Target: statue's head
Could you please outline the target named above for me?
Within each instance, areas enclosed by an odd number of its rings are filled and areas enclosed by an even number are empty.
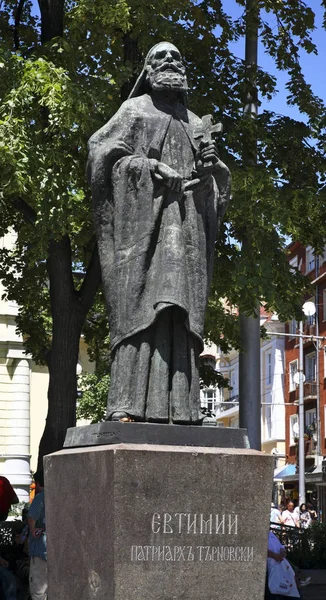
[[[150,88],[156,91],[169,89],[186,92],[187,88],[187,81],[185,73],[185,69],[180,52],[174,45],[168,42],[161,42],[153,47],[149,52],[145,61],[146,81]]]
[[[187,81],[185,73],[185,67],[179,50],[172,44],[168,42],[159,42],[148,52],[143,69],[136,82],[128,98],[135,98],[153,90],[175,90],[179,92],[178,96],[181,103],[187,105]]]

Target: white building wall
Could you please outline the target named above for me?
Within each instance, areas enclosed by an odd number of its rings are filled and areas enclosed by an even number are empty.
[[[274,354],[275,366],[274,374],[273,395],[273,412],[272,416],[273,428],[273,438],[285,439],[285,416],[284,393],[284,340],[281,338],[276,338],[275,343],[275,350]]]
[[[30,362],[23,352],[22,344],[10,341],[5,344],[2,338],[0,345],[0,472],[7,477],[15,489],[20,501],[28,501],[31,478],[30,471]]]
[[[261,417],[262,449],[269,453],[276,447],[281,454],[284,450],[285,436],[284,377],[284,338],[272,335],[270,338],[261,342]],[[216,362],[216,367],[229,381],[232,388],[228,393],[230,398],[238,398],[239,392],[239,353],[233,350],[229,355],[225,356],[220,353]],[[230,403],[230,409],[225,404],[216,414],[218,424],[226,426],[234,426],[239,416],[239,405]],[[270,321],[264,324],[268,330],[279,332],[284,331],[283,324],[276,321]],[[270,363],[267,355],[272,357]]]

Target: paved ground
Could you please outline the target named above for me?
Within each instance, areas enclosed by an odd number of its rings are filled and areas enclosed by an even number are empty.
[[[307,586],[301,589],[302,600],[326,600],[326,570],[313,570],[309,571],[304,571],[304,576],[311,576],[311,583]]]

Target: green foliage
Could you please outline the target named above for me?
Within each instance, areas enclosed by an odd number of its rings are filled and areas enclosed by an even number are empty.
[[[300,533],[300,541],[294,543],[293,547],[288,553],[289,560],[298,567],[304,569],[326,569],[326,524],[315,522],[310,527]]]
[[[201,360],[200,363],[199,368],[200,386],[201,388],[212,387],[228,388],[228,379],[224,378],[222,374],[214,369],[211,365],[206,364],[204,360]]]
[[[165,38],[175,43],[186,57],[190,108],[199,115],[210,113],[223,122],[225,135],[219,142],[221,158],[232,168],[233,198],[216,250],[215,268],[206,321],[206,336],[226,350],[239,345],[237,319],[228,307],[237,307],[249,314],[253,313],[257,298],[283,319],[296,316],[307,282],[300,274],[290,272],[286,259],[286,243],[290,236],[321,250],[325,240],[326,207],[325,106],[304,79],[300,65],[300,52],[317,53],[310,34],[314,28],[314,13],[303,0],[292,3],[279,0],[257,0],[259,10],[259,34],[266,51],[275,61],[278,68],[288,73],[288,103],[299,106],[305,123],[264,110],[256,120],[243,118],[242,109],[248,92],[270,100],[277,92],[275,78],[261,69],[245,69],[244,62],[231,53],[232,44],[244,35],[246,22],[255,15],[245,15],[245,0],[238,0],[244,14],[233,21],[219,1],[162,0],[159,4],[142,0],[68,0],[64,5],[62,36],[45,35],[45,16],[40,20],[33,12],[32,1],[26,0],[18,19],[16,0],[3,0],[0,18],[0,93],[1,237],[13,228],[18,236],[16,248],[0,250],[0,276],[7,288],[6,297],[19,303],[18,329],[25,336],[27,349],[38,362],[46,363],[53,333],[53,305],[50,297],[48,267],[50,241],[68,236],[71,249],[71,268],[76,292],[80,291],[94,245],[90,192],[85,177],[88,137],[112,116],[121,102],[121,92],[129,89],[141,68],[145,53],[155,43]],[[85,334],[99,373],[103,373],[100,363],[110,364],[107,349],[102,353],[104,315],[103,299],[99,296],[96,305],[85,325]],[[244,150],[251,151],[257,142],[257,164],[244,168],[242,157]],[[99,379],[92,381],[99,403],[104,391]],[[89,393],[91,381],[85,381],[85,404]],[[278,26],[271,28],[271,16]]]
[[[82,395],[77,404],[77,409],[76,413],[77,419],[86,419],[91,421],[91,423],[96,423],[104,420],[106,409],[109,386],[110,378],[108,373],[103,375],[103,371],[98,371],[92,374],[87,374],[80,376],[79,388],[82,393]]]
[[[107,314],[102,290],[99,290],[92,308],[88,315],[84,325],[84,338],[87,345],[87,350],[90,360],[94,362],[95,372],[91,374],[85,373],[79,377],[78,387],[82,394],[77,404],[76,419],[87,419],[94,423],[104,420],[106,409],[110,380],[110,366],[111,362],[110,343]]]
[[[23,510],[28,510],[30,505],[29,503],[25,502],[19,502],[19,503],[12,505],[10,509],[8,514],[10,517],[14,517],[17,519],[22,519],[22,516]]]

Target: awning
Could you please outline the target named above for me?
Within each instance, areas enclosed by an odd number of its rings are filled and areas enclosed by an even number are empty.
[[[322,464],[320,464],[317,466],[314,465],[305,471],[305,480],[306,484],[316,484],[326,486],[326,481],[323,480]],[[282,470],[282,477],[283,483],[289,483],[298,482],[299,478],[298,472],[294,473],[286,473],[285,475]],[[281,477],[281,472],[275,479],[275,475],[273,480],[277,480]],[[295,465],[291,465],[291,466],[295,468]]]
[[[293,476],[296,472],[296,465],[292,464],[288,464],[277,468],[274,471],[274,481],[279,481],[284,479],[282,478],[289,476]]]

